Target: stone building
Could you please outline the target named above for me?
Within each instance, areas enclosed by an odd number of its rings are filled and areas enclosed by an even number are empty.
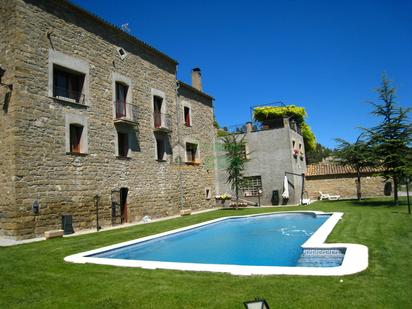
[[[310,199],[315,200],[319,198],[321,192],[325,194],[338,195],[344,199],[351,199],[357,197],[356,188],[357,174],[355,170],[348,166],[342,166],[328,162],[323,162],[321,163],[308,165],[306,175],[305,190],[307,192]],[[384,196],[385,186],[387,183],[383,178],[377,175],[379,171],[378,169],[368,168],[361,171],[361,187],[362,197],[369,197]]]
[[[196,69],[192,72],[193,82],[192,86],[176,80],[177,61],[94,15],[66,1],[58,0],[2,0],[0,8],[0,66],[4,71],[1,82],[13,87],[2,86],[0,90],[2,109],[0,116],[0,236],[19,239],[42,235],[44,231],[61,227],[61,215],[72,214],[74,229],[96,227],[96,206],[98,206],[99,222],[102,226],[138,221],[144,216],[159,217],[175,214],[185,208],[199,209],[213,207],[214,185],[213,147],[214,139],[212,98],[202,91],[200,70]]]
[[[248,201],[258,202],[259,189],[263,190],[260,197],[261,204],[266,205],[293,204],[299,204],[302,196],[303,174],[306,170],[305,153],[303,138],[297,125],[292,118],[282,118],[264,123],[248,123],[244,126],[239,126],[231,129],[240,136],[243,136],[246,143],[245,152],[248,160],[243,173],[243,182],[241,190],[241,198]],[[234,196],[234,192],[226,181],[227,180],[226,165],[223,149],[221,143],[217,151],[217,190],[219,194],[228,193]],[[286,175],[288,181],[289,199],[283,199],[282,194],[284,191],[284,179]]]

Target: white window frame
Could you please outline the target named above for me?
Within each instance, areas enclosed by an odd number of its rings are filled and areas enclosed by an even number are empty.
[[[83,127],[82,134],[80,141],[80,153],[78,154],[88,154],[88,120],[86,116],[75,114],[65,114],[65,150],[67,154],[73,154],[70,150],[70,125],[79,125]]]
[[[128,52],[124,49],[126,48],[121,47],[117,47],[116,49],[118,54],[121,59],[122,60],[123,60],[128,56]],[[122,55],[121,56],[120,50],[123,50],[124,54]]]
[[[49,48],[48,57],[48,96],[57,99],[54,96],[54,66],[56,65],[67,69],[73,71],[84,74],[84,79],[82,91],[81,93],[84,95],[84,104],[77,103],[69,99],[62,98],[58,98],[59,100],[67,102],[84,106],[90,106],[89,101],[89,64],[87,61],[67,55]]]

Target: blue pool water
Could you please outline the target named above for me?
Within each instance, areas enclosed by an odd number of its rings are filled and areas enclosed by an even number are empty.
[[[326,259],[324,263],[325,254],[319,254],[323,258],[319,261],[314,253],[304,254],[301,246],[330,216],[324,215],[317,216],[310,213],[290,213],[227,219],[200,227],[139,243],[92,255],[93,257],[123,259],[194,263],[269,266],[335,266],[340,265],[343,256],[334,260]]]

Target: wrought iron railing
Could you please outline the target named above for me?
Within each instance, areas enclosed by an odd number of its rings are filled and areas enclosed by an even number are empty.
[[[116,100],[118,101],[114,101],[115,116],[115,120],[124,120],[132,122],[137,122],[138,112],[138,107],[132,103],[128,103],[124,101]]]
[[[248,126],[250,126],[250,131],[252,132],[275,129],[284,128],[284,121],[282,117],[278,119],[270,119],[263,121],[257,121],[249,122],[245,124],[234,125],[222,127],[222,130],[231,133],[237,134],[246,133],[248,130]],[[289,127],[294,131],[301,134],[301,130],[299,125],[294,121],[288,118],[289,122]]]
[[[155,129],[166,129],[170,130],[172,127],[172,119],[170,115],[168,114],[158,112],[154,112],[153,114],[154,126]]]
[[[53,95],[55,98],[75,103],[81,104],[85,104],[85,95],[81,92],[73,90],[63,87],[54,86],[53,89]]]

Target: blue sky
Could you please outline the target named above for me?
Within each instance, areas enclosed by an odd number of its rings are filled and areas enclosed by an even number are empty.
[[[73,2],[117,25],[128,23],[132,34],[179,61],[178,78],[190,84],[190,72],[193,67],[201,67],[204,91],[215,97],[215,115],[221,126],[240,124],[250,119],[250,106],[278,101],[305,107],[309,115],[307,121],[321,144],[330,147],[336,146],[334,139],[338,137],[354,141],[359,134],[357,127],[369,127],[377,124],[377,119],[370,114],[371,106],[365,102],[378,99],[374,91],[379,86],[382,73],[386,72],[398,90],[398,104],[412,107],[412,0],[378,0],[338,1],[299,0],[279,1],[147,1],[75,0]]]

